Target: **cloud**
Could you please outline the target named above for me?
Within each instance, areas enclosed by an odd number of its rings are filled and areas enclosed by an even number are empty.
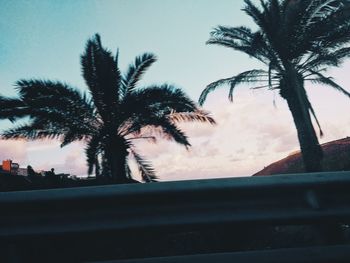
[[[186,132],[187,136],[191,139],[195,139],[204,137],[207,138],[213,135],[215,132],[217,128],[217,126],[216,125],[212,125],[205,123],[199,123],[195,122],[197,123],[188,123],[180,124],[179,127]]]
[[[232,158],[228,161],[233,162],[239,162],[243,160],[239,158],[238,158]]]
[[[26,142],[22,140],[0,140],[0,162],[3,160],[7,159],[11,159],[15,162],[22,163],[26,161],[27,155]]]
[[[58,141],[54,140],[44,139],[45,140],[40,140],[27,143],[27,148],[26,148],[28,152],[42,151],[50,149],[55,149],[59,148],[61,143]]]
[[[296,132],[289,132],[291,133],[287,133],[282,136],[279,137],[276,141],[272,150],[277,153],[284,153],[291,152],[293,148],[295,150],[300,147],[299,146]]]
[[[159,178],[164,181],[171,180],[203,179],[208,178],[249,176],[262,169],[273,162],[285,157],[299,148],[296,130],[290,113],[284,100],[278,100],[277,109],[272,105],[272,93],[253,93],[248,90],[237,90],[234,103],[228,103],[227,96],[220,92],[214,94],[204,108],[210,111],[217,122],[216,126],[201,123],[191,124],[182,124],[181,127],[188,136],[192,146],[188,150],[172,141],[160,139],[155,143],[137,141],[135,144],[139,153],[152,162]],[[87,170],[83,143],[74,144],[60,149],[58,141],[43,141],[27,143],[19,141],[9,142],[0,142],[0,157],[12,158],[21,162],[27,161],[35,165],[35,168],[48,169],[54,167],[57,172],[61,172],[79,175],[85,175]],[[350,112],[350,103],[346,100],[330,110],[328,106],[324,108],[323,98],[314,98],[312,93],[309,98],[315,102],[314,106],[322,126],[325,136],[319,141],[324,142],[345,137],[350,134],[350,122],[347,114],[339,114],[345,112]]]
[[[65,173],[77,175],[87,175],[87,168],[85,155],[84,151],[85,147],[84,143],[80,142],[76,142],[69,145],[65,147],[61,148],[59,142],[54,140],[45,140],[43,141],[29,142],[29,148],[32,151],[28,151],[28,156],[27,160],[28,164],[32,165],[35,170],[49,170],[54,167],[56,173]]]
[[[193,143],[191,149],[187,152],[171,147],[160,157],[153,159],[154,166],[162,180],[181,180],[185,179],[248,176],[262,169],[271,163],[285,157],[290,153],[299,149],[297,134],[292,117],[285,101],[279,98],[277,108],[272,105],[272,94],[251,94],[250,90],[236,93],[237,98],[234,103],[228,103],[226,96],[221,97],[217,96],[206,105],[206,109],[210,110],[218,123],[207,136],[192,138]],[[350,133],[350,127],[348,119],[339,115],[328,117],[320,109],[320,115],[323,119],[323,128],[327,135],[320,141],[327,141],[345,137]],[[342,107],[350,110],[349,104]]]
[[[66,173],[74,175],[82,176],[83,175],[87,175],[87,166],[85,158],[82,158],[82,155],[80,154],[80,150],[75,152],[71,152],[65,159],[63,163],[55,164],[52,166],[55,167],[55,170],[61,173]]]
[[[243,148],[239,148],[241,149],[236,150],[236,154],[244,154],[245,153],[245,149]]]

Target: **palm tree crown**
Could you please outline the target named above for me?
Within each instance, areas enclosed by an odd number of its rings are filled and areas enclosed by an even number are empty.
[[[339,66],[350,54],[350,49],[348,45],[350,40],[350,5],[348,0],[280,0],[260,1],[260,7],[253,4],[251,0],[245,0],[245,6],[243,10],[250,16],[258,27],[256,31],[243,26],[239,27],[219,26],[211,32],[211,36],[207,43],[219,45],[243,52],[265,64],[268,69],[255,69],[243,72],[235,76],[213,82],[204,89],[199,99],[199,103],[203,104],[208,94],[221,85],[229,85],[229,97],[231,101],[234,89],[238,84],[245,83],[254,84],[253,89],[267,88],[271,90],[278,90],[280,94],[287,102],[295,122],[306,171],[321,171],[322,150],[319,145],[318,140],[312,125],[311,116],[315,119],[322,136],[322,131],[304,87],[304,81],[311,81],[318,84],[327,85],[350,97],[350,93],[334,82],[332,78],[323,74],[329,66]]]
[[[113,57],[112,53],[102,46],[100,38],[97,34],[87,42],[85,51],[81,57],[82,73],[90,93],[84,94],[66,84],[57,81],[35,80],[21,80],[16,83],[19,98],[12,98],[0,97],[0,117],[15,121],[29,116],[29,122],[4,132],[3,139],[18,138],[34,139],[47,138],[60,138],[63,146],[78,140],[83,140],[87,141],[86,152],[89,175],[95,171],[96,175],[112,178],[118,182],[123,182],[131,179],[131,175],[127,160],[129,156],[133,157],[137,164],[143,181],[149,182],[156,179],[155,172],[150,163],[136,152],[133,141],[137,139],[146,139],[154,141],[157,135],[173,140],[186,147],[191,146],[184,132],[177,127],[176,123],[180,121],[195,121],[215,123],[208,113],[198,108],[196,104],[178,88],[167,84],[150,86],[143,88],[137,88],[137,84],[146,70],[157,60],[153,54],[147,53],[135,58],[134,63],[130,65],[125,75],[121,74],[118,65],[118,53]]]

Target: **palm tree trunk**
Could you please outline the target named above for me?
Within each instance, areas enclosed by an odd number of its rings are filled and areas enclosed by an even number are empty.
[[[319,144],[317,136],[314,128],[312,122],[308,105],[308,101],[304,85],[303,80],[293,68],[287,71],[282,83],[281,95],[287,102],[293,118],[297,131],[300,146],[305,170],[307,172],[318,172],[322,171],[322,164],[323,152],[321,147]]]
[[[127,181],[125,170],[126,168],[126,154],[122,154],[122,153],[118,151],[120,149],[114,150],[113,148],[113,151],[111,161],[111,175],[112,179],[118,183],[122,183]]]
[[[107,167],[105,167],[105,172],[114,182],[119,183],[124,183],[128,181],[128,179],[126,173],[126,160],[128,152],[124,142],[123,139],[119,138],[114,138],[110,139],[105,152],[106,163]]]

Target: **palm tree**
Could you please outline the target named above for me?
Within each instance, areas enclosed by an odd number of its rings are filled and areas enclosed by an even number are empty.
[[[281,96],[286,100],[293,117],[297,132],[306,172],[316,172],[322,170],[321,162],[323,154],[312,122],[313,116],[319,128],[321,137],[322,132],[313,108],[308,98],[304,85],[305,81],[310,81],[314,83],[327,85],[350,97],[349,93],[332,80],[332,78],[324,75],[327,68],[331,66],[339,66],[350,53],[350,48],[348,44],[350,40],[350,13],[349,2],[345,0],[279,0],[261,1],[259,6],[253,4],[251,0],[245,0],[245,6],[243,11],[251,17],[257,26],[257,31],[243,26],[239,27],[219,26],[212,31],[208,44],[215,44],[241,51],[263,63],[267,69],[255,69],[243,72],[235,76],[219,80],[208,85],[203,91],[199,99],[199,104],[203,104],[208,94],[220,86],[229,85],[229,98],[232,102],[233,89],[239,84],[246,83],[254,84],[253,89],[267,88],[271,90],[278,90]]]
[[[25,118],[30,120],[25,124],[20,124],[15,127],[4,132],[2,138],[7,139],[23,138],[31,140],[45,138],[60,138],[62,142],[62,147],[74,141],[84,140],[87,144],[86,153],[89,174],[95,172],[96,176],[111,178],[116,182],[124,182],[131,179],[131,174],[127,161],[128,157],[133,157],[137,164],[143,181],[147,182],[154,181],[156,177],[154,170],[150,163],[137,153],[134,144],[135,140],[144,139],[155,141],[157,135],[174,141],[186,147],[190,146],[189,140],[176,124],[180,121],[194,121],[215,123],[208,113],[202,110],[180,89],[167,84],[150,86],[143,88],[137,88],[137,84],[147,69],[157,60],[153,54],[146,53],[136,58],[134,63],[130,65],[125,75],[121,74],[118,65],[118,51],[114,58],[112,53],[102,46],[100,38],[97,34],[87,42],[85,51],[81,57],[82,73],[90,93],[84,94],[65,83],[45,80],[21,80],[17,82],[18,98],[0,97],[0,118],[7,118],[14,122]]]

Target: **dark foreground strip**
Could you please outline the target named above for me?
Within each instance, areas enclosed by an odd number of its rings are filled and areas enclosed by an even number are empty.
[[[143,184],[102,186],[0,193],[0,262],[80,262],[116,259],[129,259],[129,261],[114,261],[117,262],[205,262],[244,262],[295,263],[304,262],[323,263],[350,262],[350,247],[345,245],[349,239],[342,241],[338,237],[338,226],[350,223],[350,172],[323,173],[271,176],[263,177],[204,180]],[[309,246],[294,244],[280,247],[295,247],[288,249],[269,250],[259,251],[267,246],[258,247],[256,251],[215,254],[195,255],[195,253],[217,253],[227,251],[244,251],[233,246],[228,250],[214,250],[220,248],[194,251],[191,256],[174,256],[192,253],[182,253],[180,243],[179,248],[163,254],[157,252],[157,247],[153,248],[152,254],[138,254],[138,250],[126,252],[134,244],[130,238],[158,233],[158,243],[162,250],[166,250],[166,242],[162,247],[162,233],[196,231],[205,237],[205,232],[211,229],[220,227],[224,229],[234,227],[250,230],[255,227],[284,226],[290,225],[309,225],[317,227],[328,236],[330,241],[317,243],[322,235],[313,239],[314,243]],[[185,235],[189,247],[193,246],[196,236]],[[129,245],[121,248],[115,243],[123,244],[123,240]],[[95,242],[95,247],[86,248],[90,242]],[[130,260],[136,258],[149,257],[149,259]],[[317,247],[324,245],[339,245],[335,246]],[[307,236],[302,232],[301,237]]]

